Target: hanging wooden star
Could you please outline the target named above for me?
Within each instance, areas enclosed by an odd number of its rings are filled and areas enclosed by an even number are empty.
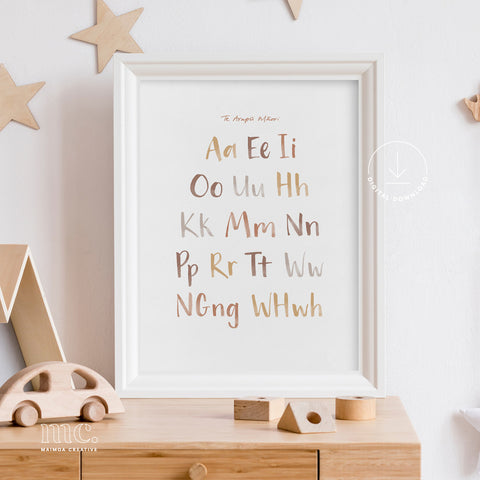
[[[288,3],[289,5],[295,20],[297,20],[298,19],[303,0],[288,0]]]
[[[120,51],[128,53],[143,53],[143,51],[129,33],[131,29],[140,16],[144,9],[140,8],[116,17],[103,0],[97,0],[97,24],[72,35],[70,38],[97,45],[97,65],[98,73],[101,73],[116,51]]]
[[[14,82],[4,65],[0,64],[0,132],[10,121],[14,121],[35,129],[40,129],[27,104],[33,97],[45,84],[45,82],[40,82],[32,84],[17,86]]]
[[[473,116],[476,121],[480,121],[480,96],[478,93],[475,98],[475,102],[467,98],[463,99],[468,109],[471,111]]]

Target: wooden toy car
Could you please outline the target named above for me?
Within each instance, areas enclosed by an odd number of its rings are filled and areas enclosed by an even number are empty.
[[[102,420],[106,413],[111,414],[121,413],[125,411],[122,403],[111,385],[100,375],[91,369],[77,364],[61,362],[44,362],[27,367],[11,377],[0,389],[0,422],[12,422],[25,427],[34,425],[38,419],[44,419],[64,417],[80,417],[84,420],[94,422]],[[25,386],[35,377],[39,377],[39,387],[37,391],[24,391]],[[75,373],[85,380],[86,384],[83,388],[75,388],[72,375]]]

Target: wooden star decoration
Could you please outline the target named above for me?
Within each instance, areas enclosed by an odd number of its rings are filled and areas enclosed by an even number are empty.
[[[120,51],[128,53],[143,53],[143,51],[137,43],[133,39],[129,32],[140,16],[144,9],[140,8],[116,17],[103,0],[97,0],[97,24],[72,35],[70,38],[93,44],[97,46],[97,67],[98,73],[101,73],[116,51]]]
[[[27,104],[33,97],[45,84],[45,82],[40,82],[32,84],[17,86],[14,82],[4,65],[0,64],[0,132],[12,120],[32,128],[38,130],[39,126],[32,114]]]
[[[303,0],[288,0],[288,3],[289,5],[295,20],[297,20],[299,16]]]
[[[473,101],[467,98],[463,99],[467,107],[471,111],[473,116],[476,121],[480,121],[480,96],[478,93],[475,97],[475,101]]]

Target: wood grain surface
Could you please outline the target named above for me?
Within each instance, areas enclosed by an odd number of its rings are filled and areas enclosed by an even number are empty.
[[[82,462],[83,480],[139,480],[184,480],[188,478],[189,469],[196,463],[201,463],[207,468],[207,480],[317,480],[317,451],[287,451],[283,452],[267,450],[235,450],[191,451],[113,450],[99,452],[84,453]]]
[[[0,454],[0,476],[1,480],[79,480],[80,476],[80,453],[72,452],[42,452],[38,450],[2,450]]]
[[[374,448],[378,445],[420,448],[420,443],[400,400],[396,396],[377,400],[377,420],[358,422],[336,420],[337,432],[303,435],[277,430],[277,422],[237,421],[233,419],[233,399],[123,399],[126,413],[115,417],[106,417],[104,421],[92,425],[91,435],[99,439],[95,446],[99,449],[207,449],[297,449],[348,448],[360,445],[365,448]],[[0,449],[40,448],[41,442],[41,425],[36,425],[27,429],[10,426],[0,426]],[[334,412],[334,399],[321,400],[327,402]]]
[[[347,450],[331,449],[321,449],[320,454],[320,480],[420,480],[421,472],[420,449],[413,447],[403,448],[386,446],[368,449],[358,446]]]

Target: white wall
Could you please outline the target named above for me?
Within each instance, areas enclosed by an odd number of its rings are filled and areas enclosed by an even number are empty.
[[[420,148],[428,159],[431,181],[423,195],[408,203],[386,205],[386,261],[388,346],[388,392],[401,396],[423,443],[424,479],[439,480],[472,478],[480,437],[456,413],[458,407],[480,405],[480,187],[480,124],[474,123],[460,100],[476,92],[480,84],[480,42],[478,23],[480,4],[477,0],[345,0],[331,1],[305,0],[299,21],[293,22],[283,0],[109,0],[110,7],[118,14],[144,5],[145,11],[132,32],[146,53],[187,52],[199,58],[214,54],[249,56],[253,53],[290,57],[301,54],[384,52],[386,68],[386,140],[406,140]],[[29,104],[41,127],[38,132],[12,123],[0,135],[0,242],[30,243],[68,359],[92,366],[113,381],[113,243],[112,64],[100,75],[95,74],[95,47],[68,39],[69,35],[94,23],[94,3],[90,0],[0,0],[0,58],[18,84],[45,80],[47,84]],[[0,381],[11,375],[21,363],[10,327],[0,326]]]

